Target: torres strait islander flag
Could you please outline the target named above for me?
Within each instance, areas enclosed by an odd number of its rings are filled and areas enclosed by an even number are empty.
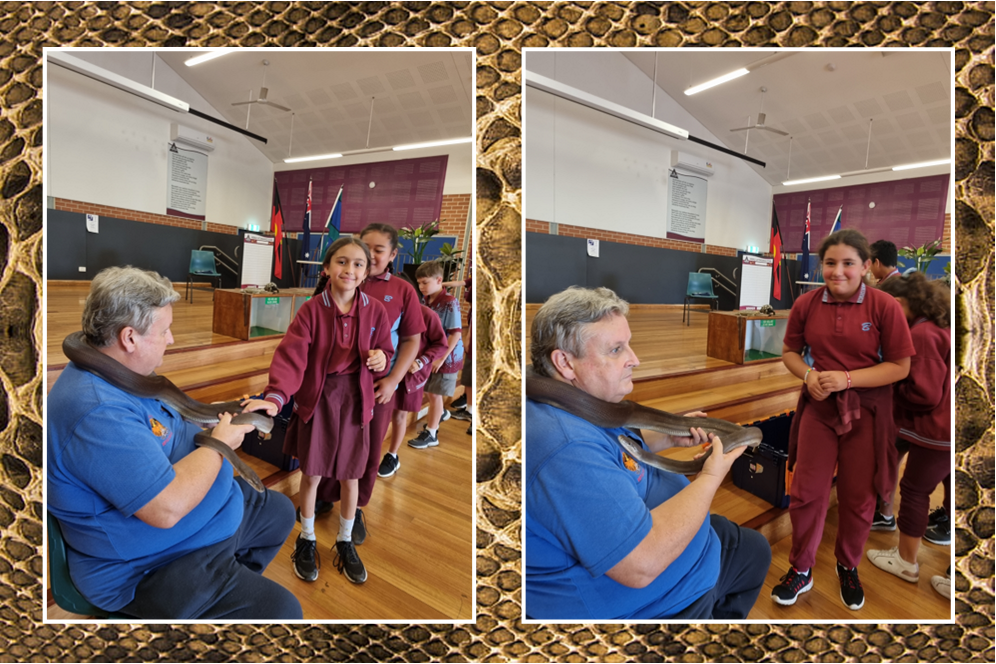
[[[282,279],[282,245],[283,221],[282,210],[279,197],[279,193],[275,180],[274,185],[273,201],[271,209],[271,226],[270,230],[274,233],[275,238],[274,249],[274,276],[278,279]]]

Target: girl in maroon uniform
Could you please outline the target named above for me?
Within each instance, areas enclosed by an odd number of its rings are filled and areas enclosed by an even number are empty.
[[[360,239],[368,247],[371,257],[369,276],[359,290],[384,306],[388,316],[388,326],[395,350],[388,374],[378,379],[374,384],[376,401],[370,433],[365,470],[359,481],[358,506],[363,507],[369,503],[378,474],[381,446],[393,417],[397,426],[407,426],[407,413],[397,410],[395,404],[396,391],[418,355],[421,334],[425,332],[418,294],[410,283],[392,274],[390,267],[398,252],[399,237],[396,229],[388,224],[369,224],[360,233]],[[332,477],[321,481],[315,513],[319,514],[329,511],[342,494],[339,482]],[[354,526],[353,541],[358,544],[366,539],[366,528],[362,511],[358,509]]]
[[[387,313],[380,303],[362,293],[358,288],[370,271],[370,254],[364,242],[351,238],[340,238],[328,249],[322,266],[326,277],[322,290],[300,308],[273,356],[263,400],[248,401],[246,410],[265,410],[272,417],[294,396],[294,408],[284,442],[284,453],[299,458],[301,467],[300,514],[302,529],[292,557],[294,574],[306,581],[316,581],[320,565],[314,528],[315,504],[319,481],[323,477],[334,477],[341,482],[340,528],[335,547],[337,568],[353,583],[363,583],[368,576],[351,540],[359,492],[358,483],[365,470],[370,445],[369,434],[375,399],[374,382],[387,368],[393,350]]]
[[[949,314],[950,288],[940,283],[928,281],[922,273],[916,272],[904,277],[890,279],[880,284],[880,289],[896,298],[903,309],[910,328],[916,354],[912,359],[908,377],[894,386],[894,412],[899,438],[911,443],[908,458],[900,487],[902,500],[898,521],[900,536],[898,546],[888,550],[868,550],[867,555],[874,565],[912,583],[919,582],[917,558],[920,542],[927,529],[930,495],[942,480],[950,482],[951,421],[950,396],[951,383]],[[945,511],[950,514],[949,493],[945,492]]]
[[[835,551],[843,604],[854,611],[864,606],[864,594],[857,572],[874,513],[876,495],[887,497],[895,484],[896,458],[891,384],[906,377],[914,350],[901,306],[890,295],[864,285],[863,278],[870,268],[870,250],[866,238],[856,230],[846,229],[828,236],[818,249],[826,286],[802,295],[792,307],[783,347],[783,361],[788,370],[804,382],[789,438],[789,466],[794,468],[789,511],[793,528],[790,568],[771,592],[775,603],[793,605],[799,594],[812,589],[816,552],[822,537],[835,465],[837,469],[838,527]],[[807,346],[812,365],[802,358]]]

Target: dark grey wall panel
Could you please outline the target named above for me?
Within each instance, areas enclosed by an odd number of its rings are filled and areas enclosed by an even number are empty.
[[[741,258],[600,241],[600,258],[587,257],[585,239],[536,233],[526,233],[526,303],[542,303],[550,296],[572,285],[591,287],[606,286],[632,304],[682,304],[687,287],[688,273],[707,267],[715,268],[739,285]],[[788,278],[783,275],[783,300],[771,300],[776,309],[790,308],[792,301],[789,284],[797,278],[796,261],[787,261],[785,266]],[[738,298],[716,286],[720,310],[736,309]]]
[[[586,240],[582,238],[569,237],[537,233],[527,233],[525,246],[526,262],[526,303],[542,303],[551,295],[559,292],[573,285],[587,286],[587,271]]]
[[[85,228],[85,214],[49,209],[47,213],[47,226],[46,235],[48,243],[47,279],[60,280],[90,280],[101,270],[110,266],[130,265],[155,271],[175,282],[186,282],[191,251],[205,245],[215,246],[241,262],[241,236],[131,221],[102,216],[99,221],[99,234],[88,233]],[[222,286],[228,288],[239,286],[238,277],[219,267],[222,276]],[[285,265],[285,277],[276,283],[282,287],[292,286],[291,272]],[[299,244],[297,240],[287,242],[292,256],[296,257]],[[79,266],[86,266],[86,272],[79,272]]]

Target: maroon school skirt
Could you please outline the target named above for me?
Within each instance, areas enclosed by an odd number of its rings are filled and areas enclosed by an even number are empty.
[[[321,398],[310,421],[305,423],[294,413],[291,417],[284,442],[283,453],[299,458],[302,473],[311,476],[320,476],[338,479],[356,479],[363,476],[368,456],[369,440],[369,427],[362,427],[362,413],[359,373],[344,375],[330,375],[326,377]]]

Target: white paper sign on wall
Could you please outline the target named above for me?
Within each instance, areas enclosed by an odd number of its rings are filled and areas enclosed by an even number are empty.
[[[93,233],[99,233],[99,216],[94,214],[86,214],[86,227],[88,232]]]
[[[587,239],[587,252],[588,256],[593,257],[599,257],[599,240],[593,239]]]

